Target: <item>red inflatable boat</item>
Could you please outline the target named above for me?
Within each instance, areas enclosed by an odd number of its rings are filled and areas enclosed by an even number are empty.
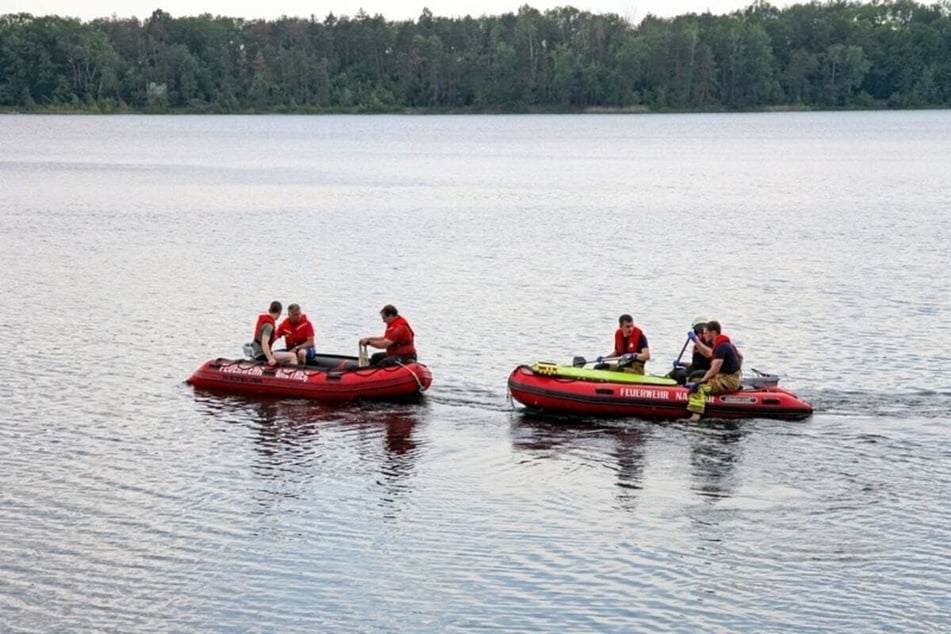
[[[531,366],[521,365],[514,369],[508,378],[508,389],[514,400],[530,408],[547,411],[574,414],[610,416],[628,416],[653,419],[675,419],[690,416],[687,410],[688,390],[671,379],[649,375],[636,375],[608,370],[597,370],[546,363],[537,363]],[[704,416],[710,418],[749,418],[758,417],[791,420],[804,419],[812,414],[813,407],[793,393],[777,386],[778,376],[759,374],[745,381],[741,390],[727,394],[709,396]]]
[[[220,358],[206,361],[186,382],[200,388],[226,392],[316,399],[328,401],[406,397],[418,394],[428,389],[432,381],[432,375],[427,366],[416,362],[385,366],[359,367],[355,357],[318,354],[316,359],[304,366],[270,366],[261,362]]]

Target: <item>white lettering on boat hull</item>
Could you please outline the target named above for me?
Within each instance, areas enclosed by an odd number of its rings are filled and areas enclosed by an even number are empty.
[[[638,388],[621,387],[619,390],[621,397],[632,398],[642,398],[658,400],[670,400],[670,393],[666,390],[657,390]]]
[[[250,365],[232,364],[219,367],[218,371],[223,374],[260,377],[264,377],[269,375],[277,379],[304,382],[308,381],[309,373],[298,369],[291,369],[279,368],[275,369],[270,372],[265,372],[265,366],[257,365]]]

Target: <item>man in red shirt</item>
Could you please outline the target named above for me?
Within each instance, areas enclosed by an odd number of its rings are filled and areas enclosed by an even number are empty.
[[[380,312],[381,317],[386,325],[385,333],[379,337],[366,337],[359,340],[360,345],[383,349],[386,351],[373,354],[370,360],[370,365],[389,365],[417,360],[417,352],[414,345],[415,334],[407,320],[401,316],[393,305],[387,304]]]
[[[316,353],[315,346],[315,331],[306,314],[302,313],[299,304],[294,303],[288,306],[288,316],[278,327],[275,333],[275,338],[284,337],[287,351],[293,353],[300,364],[304,364],[315,357]]]

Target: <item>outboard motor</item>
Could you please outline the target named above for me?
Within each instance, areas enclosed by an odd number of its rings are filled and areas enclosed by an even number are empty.
[[[751,389],[760,389],[767,387],[777,386],[780,380],[780,376],[773,374],[765,373],[751,367],[754,376],[744,376],[741,384],[743,387],[747,387]]]

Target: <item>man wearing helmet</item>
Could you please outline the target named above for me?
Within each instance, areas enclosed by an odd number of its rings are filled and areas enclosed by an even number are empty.
[[[710,358],[712,351],[708,344],[702,340],[703,329],[707,322],[706,317],[695,317],[692,322],[692,329],[688,333],[688,338],[693,344],[691,360],[689,364],[682,362],[679,357],[673,364],[673,368],[668,375],[682,385],[689,380],[702,376],[710,366]]]

